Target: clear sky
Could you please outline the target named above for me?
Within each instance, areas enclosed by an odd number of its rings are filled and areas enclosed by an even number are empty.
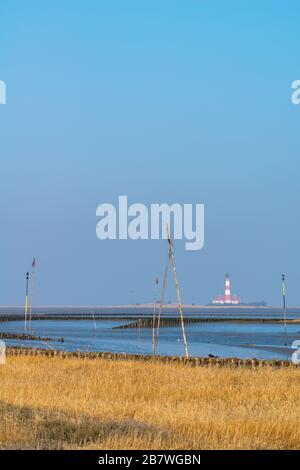
[[[7,83],[7,106],[0,106],[0,206],[1,228],[0,263],[0,305],[23,303],[25,274],[34,256],[38,259],[36,303],[41,304],[119,304],[153,301],[153,277],[162,274],[166,258],[166,241],[99,241],[96,237],[96,207],[103,202],[116,203],[119,194],[127,194],[130,203],[205,203],[205,248],[198,252],[186,252],[182,241],[176,244],[177,269],[185,302],[207,303],[223,290],[225,272],[231,272],[233,291],[246,301],[265,300],[270,304],[281,304],[280,273],[287,272],[287,304],[300,305],[299,221],[299,141],[300,107],[291,104],[291,82],[300,78],[299,1],[262,1],[88,0],[0,0],[0,79]],[[167,298],[175,299],[175,290],[169,288]]]

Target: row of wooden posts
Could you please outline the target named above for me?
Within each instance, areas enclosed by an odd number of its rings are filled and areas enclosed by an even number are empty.
[[[101,359],[117,361],[134,361],[147,363],[164,364],[184,364],[191,367],[202,366],[227,367],[234,367],[259,368],[263,367],[282,368],[298,368],[300,367],[287,360],[269,360],[247,359],[229,358],[207,357],[190,357],[149,355],[145,355],[121,353],[99,352],[70,351],[58,350],[48,350],[36,348],[7,347],[6,351],[8,356],[37,356],[52,357],[66,359],[86,359],[88,360]]]

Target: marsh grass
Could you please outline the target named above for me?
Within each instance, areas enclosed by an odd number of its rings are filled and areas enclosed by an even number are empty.
[[[300,369],[273,369],[269,367],[255,369],[220,367],[192,367],[181,364],[148,364],[143,362],[78,359],[74,358],[23,357],[8,357],[6,366],[0,366],[0,448],[5,449],[268,449],[296,449],[300,447]]]

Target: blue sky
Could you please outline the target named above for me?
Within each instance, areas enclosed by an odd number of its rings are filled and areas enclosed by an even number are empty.
[[[224,276],[227,271],[231,273],[234,292],[246,301],[263,299],[272,304],[280,304],[280,273],[286,271],[288,304],[300,305],[299,278],[299,139],[300,107],[291,104],[291,82],[300,78],[299,3],[264,1],[130,1],[2,0],[0,8],[0,79],[7,83],[7,106],[0,106],[0,151],[1,277],[0,304],[22,304],[24,294],[24,275],[36,255],[38,268],[36,302],[40,304],[120,304],[153,300],[153,277],[163,273],[166,255],[165,241],[99,241],[96,237],[96,207],[103,202],[116,203],[120,194],[127,194],[130,202],[149,204],[159,202],[204,203],[206,209],[205,248],[198,252],[185,252],[183,242],[176,243],[176,261],[185,302],[206,303],[223,290]],[[176,292],[170,287],[167,297],[174,300]]]

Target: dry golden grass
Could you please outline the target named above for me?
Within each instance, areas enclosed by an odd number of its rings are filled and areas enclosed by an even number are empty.
[[[195,368],[178,364],[171,365],[151,364],[140,362],[38,357],[8,357],[7,364],[0,367],[0,449],[27,449],[199,449],[296,449],[300,447],[300,369],[278,369],[266,368],[258,369],[201,367]]]

